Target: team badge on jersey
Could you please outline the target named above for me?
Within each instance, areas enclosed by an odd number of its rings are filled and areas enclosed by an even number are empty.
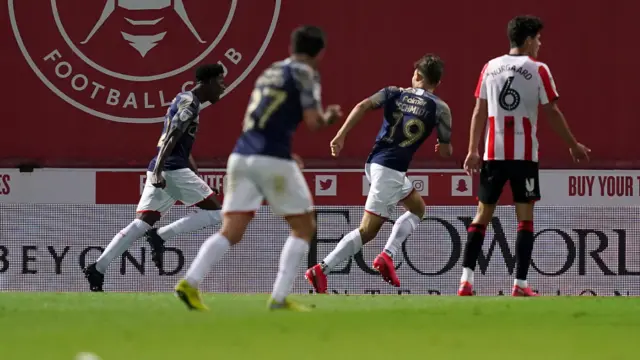
[[[192,112],[188,109],[184,109],[180,114],[180,120],[182,121],[186,121],[190,120],[193,116],[193,112]]]
[[[176,91],[190,90],[193,85],[193,69],[201,63],[221,63],[224,67],[228,93],[244,80],[264,53],[274,32],[280,10],[281,0],[215,2],[206,0],[110,0],[102,1],[42,0],[28,1],[8,0],[8,6],[11,26],[20,49],[30,67],[48,88],[62,99],[78,109],[105,120],[135,123],[163,122],[164,108],[169,105]],[[246,28],[251,28],[251,36],[246,36]]]

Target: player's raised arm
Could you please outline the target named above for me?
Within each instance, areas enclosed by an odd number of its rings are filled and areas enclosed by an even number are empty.
[[[592,151],[585,146],[577,142],[570,129],[563,114],[558,107],[557,102],[559,96],[553,79],[549,69],[546,64],[540,63],[538,67],[538,73],[541,85],[539,92],[539,99],[548,118],[548,120],[552,128],[565,142],[569,146],[570,152],[576,162],[584,160],[589,161],[588,153]]]
[[[162,174],[166,160],[173,150],[177,143],[179,138],[183,135],[189,125],[196,116],[197,111],[193,108],[194,104],[192,99],[185,98],[178,105],[179,109],[169,123],[166,136],[160,149],[154,169],[152,173],[152,184],[157,187],[163,188],[166,184]]]
[[[439,153],[441,157],[451,157],[453,150],[451,143],[452,118],[450,109],[448,105],[443,102],[439,102],[436,116],[437,116],[437,142],[436,148]]]
[[[337,157],[344,146],[344,142],[347,135],[364,116],[368,111],[380,108],[386,103],[386,101],[399,93],[400,89],[396,87],[389,87],[381,90],[372,96],[361,101],[354,107],[330,144],[331,148],[332,156]]]
[[[321,88],[318,76],[311,67],[304,65],[300,65],[292,68],[292,73],[300,93],[300,99],[303,110],[303,120],[308,127],[314,131],[326,126],[333,124],[336,120],[342,116],[340,106],[336,105],[329,105],[325,111],[322,110],[321,99]]]

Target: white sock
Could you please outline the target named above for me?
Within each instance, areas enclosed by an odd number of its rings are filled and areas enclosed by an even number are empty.
[[[96,269],[101,273],[105,273],[110,263],[117,257],[122,255],[132,244],[135,240],[143,236],[151,227],[150,225],[143,221],[138,219],[136,219],[117,234],[113,238],[105,250],[98,259],[96,263]]]
[[[528,283],[527,280],[523,280],[515,279],[514,281],[514,285],[524,289],[528,287]]]
[[[305,254],[309,248],[309,243],[303,239],[292,236],[289,236],[283,248],[280,259],[279,266],[279,270],[274,284],[273,291],[271,296],[273,300],[279,303],[282,303],[291,291],[298,269]]]
[[[327,273],[337,265],[354,255],[362,248],[362,241],[359,229],[355,229],[343,237],[332,252],[326,256],[323,262],[326,266],[325,273]]]
[[[402,244],[417,227],[421,219],[411,212],[407,211],[396,220],[389,238],[384,248],[385,252],[393,258],[402,245]]]
[[[474,282],[474,272],[472,269],[465,267],[463,269],[463,273],[460,281],[461,283],[466,282],[470,283],[472,286]]]
[[[203,210],[188,215],[172,223],[158,229],[157,234],[165,241],[179,234],[186,233],[199,230],[205,227],[217,225],[222,221],[221,217],[220,210]]]
[[[216,233],[205,241],[202,245],[196,257],[187,272],[185,278],[189,284],[197,288],[201,282],[210,270],[212,266],[220,260],[226,252],[230,249],[231,245],[228,239],[220,233]]]

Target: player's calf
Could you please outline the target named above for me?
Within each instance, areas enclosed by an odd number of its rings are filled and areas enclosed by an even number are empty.
[[[421,219],[416,215],[409,211],[398,218],[394,225],[390,236],[386,244],[382,253],[377,256],[373,263],[374,269],[378,270],[383,278],[383,280],[397,287],[401,286],[395,270],[393,259],[396,255],[402,244],[412,233],[417,227]]]
[[[151,251],[151,258],[153,262],[160,271],[163,271],[163,255],[165,251],[165,241],[158,234],[158,229],[154,228],[148,231],[145,235],[147,241],[150,247]]]
[[[196,231],[209,226],[215,226],[221,222],[221,215],[219,210],[200,210],[184,217],[172,223],[158,229],[150,229],[145,235],[151,249],[152,260],[161,273],[163,270],[163,256],[165,249],[165,242],[177,235]]]
[[[382,253],[376,257],[373,263],[374,269],[378,270],[385,281],[397,287],[401,286],[395,270],[393,260],[403,243],[415,230],[422,219],[424,215],[425,209],[424,201],[417,191],[411,190],[408,196],[404,198],[401,202],[408,211],[399,217],[395,222],[391,233]]]
[[[516,214],[519,221],[515,247],[516,255],[516,278],[514,284],[512,296],[538,296],[530,288],[527,281],[528,272],[530,265],[534,242],[533,211],[533,202],[527,202],[525,203],[516,203]]]
[[[193,287],[196,289],[214,264],[218,262],[230,248],[241,240],[247,227],[253,216],[253,212],[243,212],[235,213],[232,212],[224,214],[223,226],[221,231],[208,238],[202,245],[196,257],[187,272],[184,279]]]
[[[139,213],[138,218],[133,221],[126,227],[116,234],[97,260],[83,271],[90,284],[91,291],[102,291],[102,284],[104,280],[104,275],[110,263],[116,258],[122,255],[131,245],[134,241],[143,236],[150,229],[152,224],[159,219],[160,214],[155,212]]]
[[[384,252],[390,257],[393,258],[401,247],[403,242],[413,233],[419,224],[423,217],[425,212],[425,205],[424,201],[418,192],[413,189],[410,194],[401,202],[407,211],[396,220],[389,238],[384,248]]]
[[[309,212],[285,217],[291,228],[291,234],[287,239],[281,253],[278,272],[271,296],[273,303],[278,304],[286,304],[285,300],[290,292],[299,267],[305,253],[308,251],[310,242],[316,231],[316,224],[313,212]],[[326,292],[326,281],[324,287],[324,292]]]
[[[375,238],[386,219],[371,213],[365,211],[359,228],[352,231],[343,237],[333,251],[319,264],[320,268],[324,274],[328,274],[335,266],[346,260],[360,251],[364,244],[368,243]]]
[[[474,272],[477,265],[477,260],[482,248],[485,236],[486,228],[492,217],[495,210],[495,204],[485,204],[480,202],[478,206],[477,213],[472,223],[467,230],[467,241],[465,244],[463,255],[463,270],[460,282],[460,287],[458,291],[458,296],[469,296],[473,295],[474,276]]]

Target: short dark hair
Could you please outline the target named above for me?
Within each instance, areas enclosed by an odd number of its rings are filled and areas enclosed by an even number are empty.
[[[527,15],[525,16],[518,16],[510,20],[508,24],[507,33],[511,47],[522,47],[528,37],[534,38],[543,29],[544,25],[541,19],[534,16]]]
[[[418,70],[421,75],[426,78],[428,82],[432,85],[437,85],[440,81],[443,74],[444,68],[444,62],[437,55],[433,54],[427,54],[414,63],[414,69]]]
[[[222,74],[224,74],[224,69],[221,64],[215,63],[217,64],[207,64],[199,66],[196,70],[196,74],[195,75],[197,82],[207,83],[212,79],[216,78]]]
[[[301,26],[293,31],[291,38],[291,46],[294,54],[302,54],[314,57],[318,55],[325,46],[325,34],[321,28],[314,26]]]

